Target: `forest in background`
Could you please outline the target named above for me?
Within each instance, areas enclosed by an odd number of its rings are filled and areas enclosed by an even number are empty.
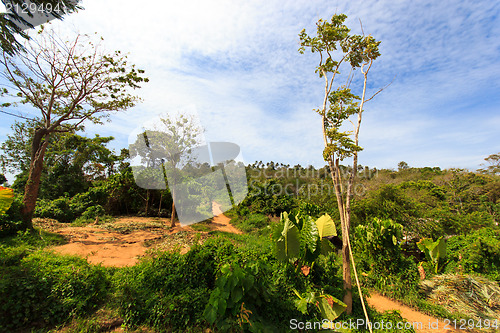
[[[243,202],[225,213],[244,234],[238,235],[217,232],[184,255],[174,252],[155,252],[131,268],[110,269],[87,264],[85,260],[52,254],[40,249],[65,241],[42,230],[32,234],[19,229],[23,222],[18,212],[27,172],[20,172],[11,186],[15,194],[13,205],[1,218],[1,261],[2,327],[9,330],[35,324],[47,327],[69,323],[92,332],[92,327],[101,327],[95,313],[104,307],[109,314],[121,316],[129,328],[146,326],[159,331],[184,331],[187,326],[195,332],[206,327],[217,327],[221,330],[283,330],[290,318],[321,321],[328,316],[312,301],[323,295],[330,295],[338,299],[342,296],[341,259],[335,250],[325,255],[308,251],[306,239],[300,238],[300,249],[294,260],[283,259],[275,245],[283,235],[283,213],[300,218],[310,216],[314,221],[325,214],[338,222],[338,212],[327,166],[319,168],[260,161],[246,166],[249,193]],[[500,181],[497,164],[490,163],[478,171],[432,167],[414,168],[402,161],[396,169],[379,169],[360,165],[353,200],[353,248],[363,288],[375,290],[442,318],[493,320],[492,314],[480,307],[498,311],[495,295],[483,296],[472,307],[476,310],[450,308],[430,298],[439,286],[454,284],[457,290],[467,290],[466,281],[497,289],[500,278],[500,230],[498,226],[500,207]],[[97,136],[90,138],[71,133],[58,136],[48,152],[35,213],[35,218],[58,221],[80,226],[109,221],[120,215],[170,217],[172,200],[169,190],[147,190],[136,186],[126,148],[118,154],[105,147],[113,138]],[[417,244],[426,238],[428,249],[442,240],[446,251],[438,257]],[[361,306],[355,292],[352,316],[342,314],[339,319],[362,318]],[[379,314],[369,309],[371,320],[404,320],[396,314]],[[29,127],[17,123],[15,133],[19,139]],[[212,222],[208,220],[192,225],[201,232]],[[3,147],[23,142],[10,136]],[[221,279],[234,279],[234,286],[221,285]],[[422,278],[435,284],[424,288]],[[220,310],[220,299],[225,300],[224,311]],[[12,152],[24,153],[18,145]],[[50,305],[42,301],[43,296],[51,300]],[[42,290],[36,297],[30,290]],[[336,247],[341,239],[330,241]],[[495,162],[493,154],[487,162]],[[302,267],[311,270],[306,275]]]

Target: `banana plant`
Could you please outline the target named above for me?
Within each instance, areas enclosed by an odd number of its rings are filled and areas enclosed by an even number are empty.
[[[446,257],[446,244],[445,240],[442,235],[435,241],[430,238],[422,238],[417,244],[418,248],[425,254],[426,258],[432,262],[435,268],[436,275],[442,267],[439,267],[440,262],[442,262]]]
[[[322,254],[326,255],[335,250],[328,238],[337,235],[335,224],[330,216],[326,214],[315,220],[311,216],[298,214],[294,216],[290,216],[286,211],[281,214],[281,221],[283,224],[283,228],[279,237],[276,242],[276,250],[277,258],[282,261],[288,261],[294,264],[298,260],[305,263],[312,263]]]
[[[313,266],[314,262],[321,253],[325,255],[336,250],[335,249],[328,238],[332,237],[337,235],[335,224],[330,216],[326,214],[315,220],[311,216],[299,213],[295,216],[291,216],[286,212],[281,213],[281,221],[283,224],[283,228],[276,242],[276,250],[277,258],[282,261],[289,262],[296,265],[296,271],[301,270],[304,275],[308,275]],[[294,290],[298,298],[295,302],[295,307],[305,315],[307,312],[308,303],[317,307],[322,317],[332,321],[336,319],[347,307],[344,303],[332,296],[319,291],[308,291],[301,295],[298,291]]]
[[[297,260],[300,254],[300,231],[295,223],[293,223],[289,217],[287,212],[283,212],[281,215],[281,220],[284,224],[281,234],[276,243],[276,250],[277,258],[282,261],[287,261],[293,262]]]
[[[13,201],[14,194],[12,189],[0,186],[0,215],[1,215],[5,214],[10,207]]]

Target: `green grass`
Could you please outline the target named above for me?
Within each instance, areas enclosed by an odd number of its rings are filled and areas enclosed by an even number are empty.
[[[241,230],[245,232],[250,232],[263,229],[270,225],[270,220],[268,216],[261,214],[252,213],[247,216],[243,216],[235,217],[229,222],[234,225]]]
[[[200,222],[190,225],[190,226],[193,230],[201,232],[209,232],[210,230],[210,229],[207,224],[211,223],[210,222],[206,222],[202,221],[204,222]]]
[[[71,226],[76,227],[87,226],[85,225],[93,224],[96,222],[96,218],[86,218],[82,216],[75,219],[71,224]],[[114,217],[107,215],[102,215],[104,216],[100,216],[97,224],[101,225],[102,224],[107,224],[112,223],[116,220]]]
[[[53,245],[62,245],[67,242],[63,236],[58,234],[46,231],[42,229],[36,229],[29,231],[18,231],[16,235],[4,237],[0,238],[0,246],[5,248],[9,248],[28,247],[34,249],[38,249]]]

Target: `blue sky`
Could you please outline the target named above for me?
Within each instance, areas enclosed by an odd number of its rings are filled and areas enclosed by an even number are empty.
[[[124,113],[115,115],[105,126],[87,125],[87,135],[112,135],[117,139],[111,146],[117,149],[127,146],[130,133],[139,125],[161,113],[195,109],[205,130],[205,141],[228,141],[241,145],[244,162],[259,160],[295,164],[323,166],[320,117],[312,110],[322,104],[323,82],[313,71],[319,60],[316,54],[299,54],[299,32],[304,28],[310,33],[315,33],[315,22],[320,18],[329,19],[335,12],[348,14],[347,25],[356,33],[360,33],[360,18],[365,32],[382,41],[381,56],[374,64],[370,73],[369,90],[373,92],[395,79],[393,83],[366,106],[360,133],[360,143],[364,148],[358,160],[361,164],[379,168],[396,168],[398,162],[404,160],[411,166],[432,166],[477,169],[487,156],[500,151],[500,3],[493,1],[280,1],[276,0],[252,1],[149,1],[150,7],[138,7],[138,1],[88,0],[82,2],[85,9],[53,25],[64,32],[97,33],[103,37],[107,49],[129,52],[130,61],[145,70],[150,80],[138,93],[145,101]],[[14,118],[1,114],[0,141],[4,140]]]

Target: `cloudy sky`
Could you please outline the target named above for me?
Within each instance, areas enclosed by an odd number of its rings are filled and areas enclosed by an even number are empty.
[[[58,29],[83,33],[97,33],[103,37],[108,50],[118,49],[129,53],[129,60],[144,70],[151,81],[138,92],[144,102],[124,113],[113,116],[112,121],[104,126],[87,125],[87,135],[113,135],[116,139],[112,146],[117,149],[127,146],[130,132],[160,113],[188,110],[196,111],[204,128],[206,141],[227,141],[240,144],[245,162],[274,161],[295,164],[323,166],[320,117],[312,110],[322,104],[323,82],[314,72],[319,54],[299,54],[299,33],[304,27],[308,33],[315,33],[315,23],[319,18],[329,19],[335,12],[348,14],[347,25],[356,33],[361,33],[360,19],[365,33],[381,41],[381,56],[374,64],[370,73],[369,91],[373,92],[395,79],[390,86],[366,105],[359,141],[364,148],[360,155],[360,164],[381,168],[396,168],[398,162],[404,160],[411,166],[459,167],[477,169],[487,156],[500,151],[500,1],[399,1],[395,0],[367,1],[317,0],[285,1],[281,0],[243,1],[216,0],[212,1],[148,1],[146,6],[137,1],[111,0],[83,0],[84,10],[54,24]],[[0,141],[4,140],[14,118],[1,114]]]

